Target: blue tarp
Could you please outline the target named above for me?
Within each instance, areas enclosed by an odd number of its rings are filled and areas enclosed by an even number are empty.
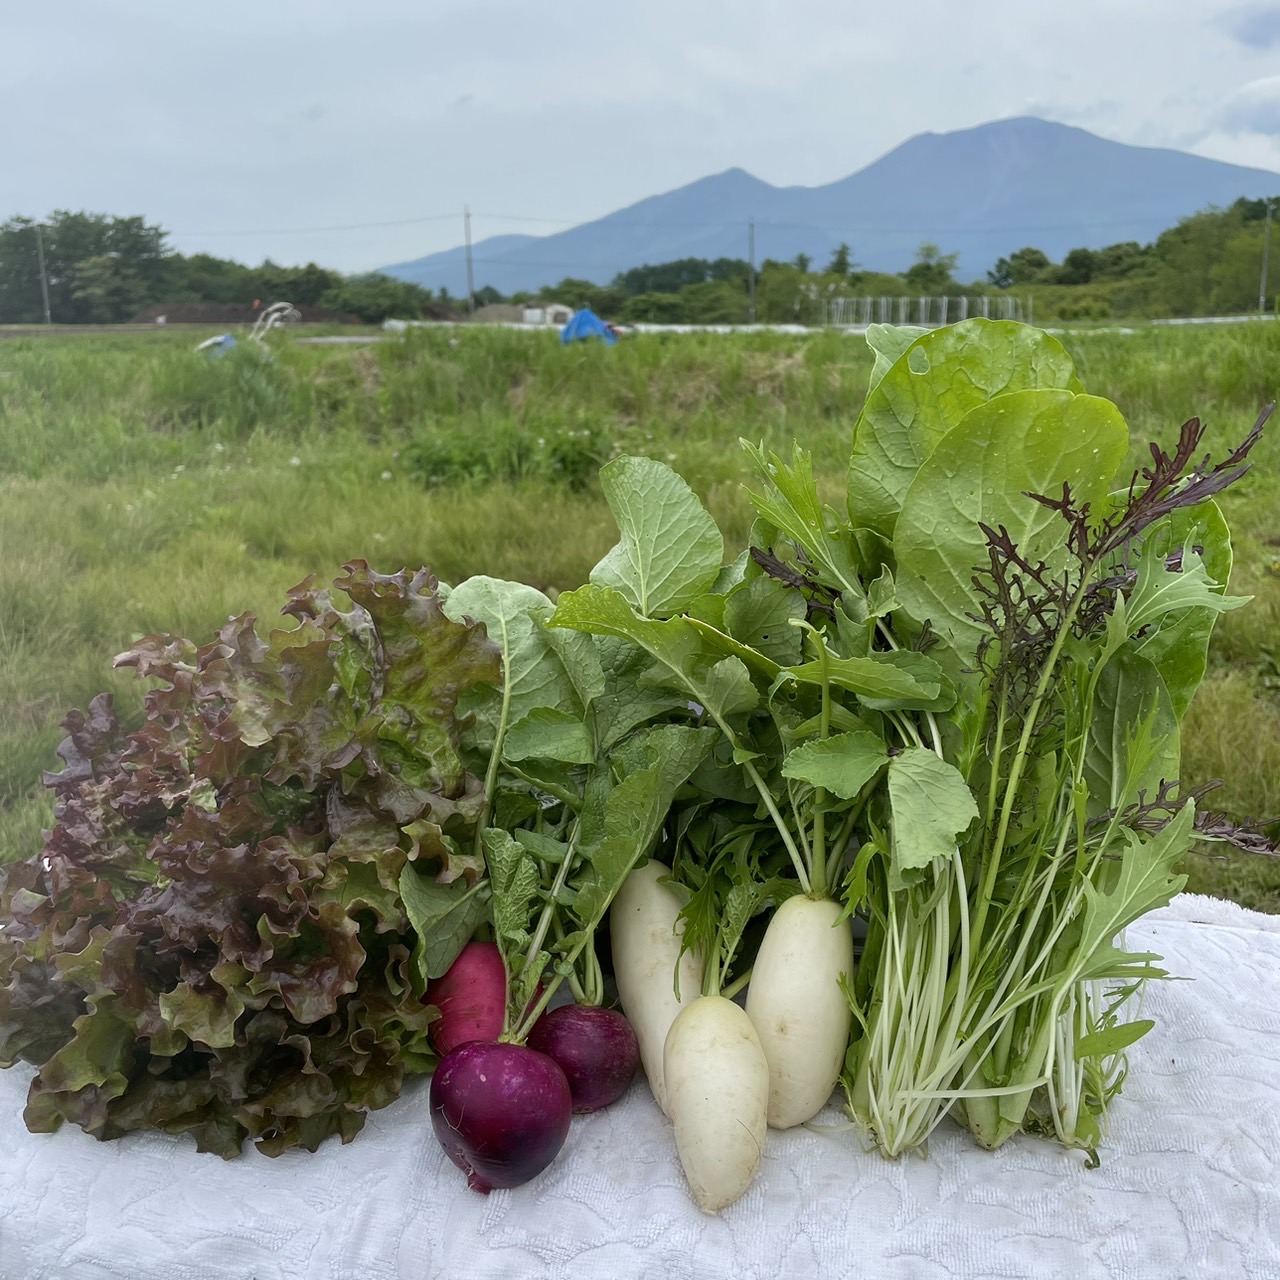
[[[586,340],[592,338],[598,338],[610,345],[616,344],[617,339],[616,335],[601,318],[588,308],[577,311],[561,331],[561,342],[567,344],[576,340]]]
[[[235,337],[230,334],[221,334],[202,342],[195,348],[195,352],[202,352],[211,357],[222,356],[237,345]]]

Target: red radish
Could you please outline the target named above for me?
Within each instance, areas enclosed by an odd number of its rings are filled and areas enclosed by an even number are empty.
[[[507,991],[506,971],[500,951],[494,942],[472,942],[466,944],[445,975],[428,983],[424,1001],[440,1010],[440,1018],[431,1024],[429,1032],[432,1043],[438,1053],[444,1056],[468,1041],[495,1041],[503,1031]]]
[[[565,1141],[570,1125],[573,1099],[563,1070],[547,1055],[517,1044],[470,1042],[446,1054],[433,1075],[430,1090],[430,1108],[434,1133],[451,1160],[466,1174],[469,1187],[486,1194],[494,1188],[513,1188],[533,1179],[552,1162]]]
[[[592,1112],[611,1104],[625,1093],[639,1065],[639,1050],[636,1035],[627,1019],[618,1011],[594,1006],[563,1005],[542,1015],[529,1033],[526,1045],[551,1057],[563,1070],[570,1086],[574,1113]]]

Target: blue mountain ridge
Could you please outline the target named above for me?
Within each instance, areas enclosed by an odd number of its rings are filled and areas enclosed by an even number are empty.
[[[506,235],[480,241],[472,247],[475,287],[492,286],[504,294],[540,288],[570,277],[604,284],[631,267],[686,258],[748,257],[748,222],[754,220],[756,259],[790,260],[803,251],[821,268],[841,242],[849,244],[859,268],[898,273],[910,265],[923,241],[959,256],[957,280],[982,279],[998,258],[1025,246],[1036,246],[1057,261],[1074,247],[1096,248],[1127,240],[1149,243],[1180,219],[1209,207],[1280,194],[1280,174],[1220,162],[1178,151],[1117,143],[1078,128],[1031,117],[1016,117],[951,132],[918,134],[851,176],[819,187],[774,187],[737,167],[646,199],[591,222],[547,236]],[[466,294],[465,250],[461,247],[381,268],[389,275],[461,296]]]

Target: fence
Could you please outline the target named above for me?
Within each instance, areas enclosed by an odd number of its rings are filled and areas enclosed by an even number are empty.
[[[1005,294],[995,296],[922,296],[838,297],[825,299],[823,305],[823,324],[836,327],[864,327],[872,323],[881,323],[933,327],[964,320],[973,316],[1033,323],[1032,299]]]

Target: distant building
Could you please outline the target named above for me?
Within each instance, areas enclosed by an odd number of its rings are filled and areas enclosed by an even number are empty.
[[[538,326],[561,328],[570,320],[575,309],[556,302],[541,302],[524,304],[489,304],[476,309],[473,320],[480,323]]]
[[[523,323],[533,325],[545,325],[559,328],[564,326],[573,316],[575,309],[553,301],[536,306],[527,304],[523,309]]]

